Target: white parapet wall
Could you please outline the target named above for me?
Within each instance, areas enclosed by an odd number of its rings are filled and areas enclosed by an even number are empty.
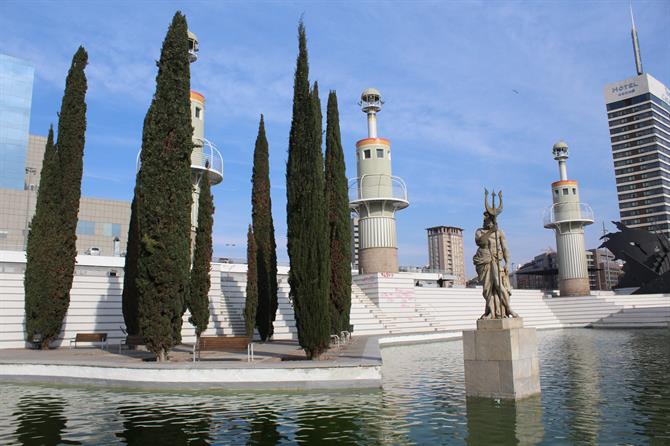
[[[125,325],[122,312],[122,298],[124,258],[80,255],[76,259],[77,264],[70,297],[70,303],[60,335],[54,342],[54,346],[69,346],[69,341],[78,333],[103,332],[108,334],[108,345],[117,344],[126,337],[121,330]],[[24,288],[25,253],[10,251],[0,251],[0,349],[26,347],[24,328],[25,319]],[[212,264],[210,293],[210,324],[205,334],[218,334],[222,331],[221,310],[222,301],[220,264]],[[184,314],[184,322],[182,330],[182,341],[186,343],[195,341],[195,331],[188,321],[189,313]]]
[[[484,304],[480,289],[435,287],[436,274],[412,273],[378,273],[365,275],[355,275],[352,290],[351,324],[355,335],[404,335],[422,333],[457,332],[475,327],[475,322],[483,312]],[[563,298],[547,298],[540,290],[512,290],[512,308],[524,318],[526,326],[542,329],[594,326],[599,327],[665,327],[670,321],[670,295],[630,296],[619,297],[608,294]],[[78,256],[69,309],[60,336],[54,345],[69,346],[68,340],[80,332],[106,332],[109,345],[118,344],[124,337],[121,328],[124,324],[121,308],[124,258],[118,257]],[[243,314],[246,288],[246,264],[213,263],[211,272],[210,305],[211,320],[205,335],[242,335],[244,328]],[[25,256],[24,252],[0,251],[0,349],[26,347],[24,331],[24,300],[23,273],[25,269]],[[274,339],[298,339],[288,283],[288,268],[280,265],[278,273],[278,312],[276,317]],[[182,342],[189,344],[195,341],[194,330],[188,321],[188,313],[183,316]],[[441,335],[424,338],[440,339]]]

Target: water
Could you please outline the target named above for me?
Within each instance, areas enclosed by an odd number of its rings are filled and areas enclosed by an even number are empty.
[[[464,398],[461,341],[387,348],[383,349],[384,389],[368,391],[258,392],[145,392],[31,385],[0,384],[0,445],[92,444],[175,445],[234,444],[317,444],[321,445],[412,444],[498,445],[517,444],[670,444],[670,392],[668,366],[670,362],[670,330],[580,330],[539,331],[542,395],[518,403]]]

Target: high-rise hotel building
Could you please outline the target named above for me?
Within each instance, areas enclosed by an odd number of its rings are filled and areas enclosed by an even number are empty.
[[[670,235],[670,90],[658,80],[643,71],[641,62],[636,30],[633,23],[632,34],[636,65],[638,75],[606,86],[604,91],[607,110],[621,222],[627,226]]]
[[[461,286],[465,286],[466,282],[465,277],[464,249],[463,240],[463,228],[444,226],[437,226],[435,227],[427,228],[429,261],[429,270],[436,272],[442,272],[455,276],[454,285]]]

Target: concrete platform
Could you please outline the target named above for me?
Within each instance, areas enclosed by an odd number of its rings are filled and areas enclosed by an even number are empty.
[[[182,389],[205,388],[228,389],[317,389],[340,388],[381,388],[381,356],[377,337],[355,337],[347,345],[329,350],[321,361],[308,361],[296,341],[276,341],[264,344],[255,343],[255,362],[246,362],[246,354],[210,352],[203,352],[201,361],[193,363],[189,345],[180,346],[171,352],[169,362],[156,364],[151,353],[144,351],[106,351],[95,348],[61,349],[45,351],[21,349],[0,350],[0,381],[53,383],[140,388],[159,388]]]

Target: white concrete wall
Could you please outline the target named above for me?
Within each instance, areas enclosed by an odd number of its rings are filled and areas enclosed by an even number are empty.
[[[120,328],[125,325],[122,313],[122,298],[123,276],[111,277],[103,275],[84,275],[87,267],[99,267],[104,266],[122,272],[124,259],[116,257],[77,256],[77,269],[82,269],[75,275],[70,296],[70,305],[60,335],[53,345],[69,347],[69,339],[81,332],[108,332],[108,344],[117,344],[125,337]],[[24,328],[25,321],[23,271],[25,260],[23,253],[0,252],[0,261],[4,266],[0,271],[0,348],[21,348],[26,346]],[[222,301],[220,264],[212,264],[210,293],[210,324],[205,334],[218,334],[222,331],[221,308]],[[195,342],[195,330],[188,321],[189,313],[184,314],[182,334],[183,342]]]
[[[411,273],[379,273],[353,276],[351,319],[355,335],[390,335],[455,331],[475,328],[476,319],[484,312],[484,302],[480,289],[417,287],[414,281],[432,279],[428,275]],[[514,290],[511,299],[512,308],[524,318],[526,325],[542,329],[607,325],[609,320],[621,324],[621,316],[627,316],[625,323],[642,326],[655,326],[670,318],[670,295],[630,296],[615,296],[608,294],[567,298],[545,298],[539,290]],[[121,309],[122,277],[110,277],[102,275],[80,274],[90,269],[107,267],[122,272],[124,258],[79,256],[77,260],[80,273],[75,276],[70,305],[59,341],[70,339],[78,332],[108,332],[109,344],[118,344],[123,337],[120,327],[124,325]],[[213,263],[211,275],[210,304],[211,319],[206,335],[222,335],[241,334],[245,331],[243,314],[246,285],[246,265]],[[0,251],[0,348],[24,348],[24,307],[23,270],[26,261],[23,253]],[[280,267],[278,273],[278,291],[279,309],[275,324],[275,339],[298,339],[292,305],[289,299],[288,267]],[[182,335],[184,343],[192,343],[195,338],[187,313],[184,317]],[[648,310],[631,313],[626,311],[643,306]],[[645,322],[656,313],[654,321]],[[659,318],[659,308],[664,316]]]

